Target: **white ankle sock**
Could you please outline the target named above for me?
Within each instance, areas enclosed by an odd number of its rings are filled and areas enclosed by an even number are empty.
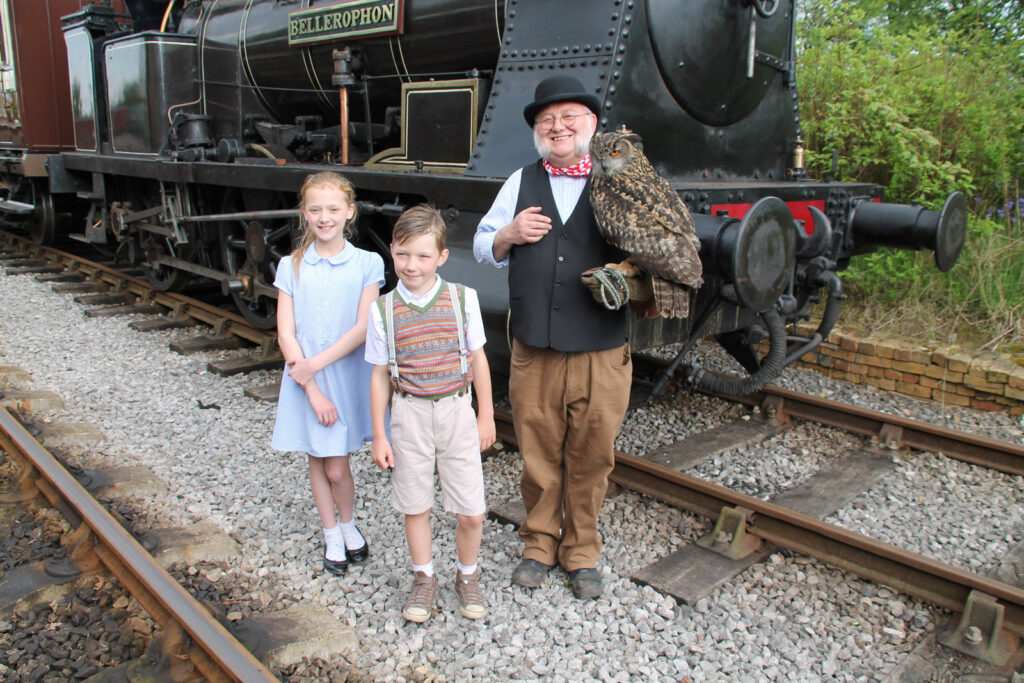
[[[414,572],[420,572],[424,573],[428,577],[434,574],[433,564],[432,560],[427,564],[423,565],[419,565],[413,564],[412,567]]]
[[[365,539],[358,529],[354,519],[347,523],[343,522],[339,522],[340,529],[344,537],[346,548],[350,550],[355,550],[361,548],[365,545]]]
[[[334,561],[342,561],[346,559],[344,538],[340,528],[336,526],[331,528],[323,528],[326,547],[325,557],[329,560]]]
[[[460,572],[464,575],[470,575],[474,573],[477,569],[479,565],[478,562],[468,566],[464,565],[457,560],[457,565]]]

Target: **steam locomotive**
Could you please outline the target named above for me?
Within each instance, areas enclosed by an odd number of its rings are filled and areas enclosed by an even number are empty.
[[[440,208],[448,224],[451,255],[441,274],[479,290],[494,367],[506,367],[507,275],[473,261],[472,240],[477,224],[508,174],[536,158],[521,112],[541,79],[559,73],[573,74],[602,101],[599,131],[627,126],[642,137],[648,156],[695,214],[705,278],[687,320],[632,321],[631,340],[636,349],[686,341],[680,360],[699,337],[714,336],[749,374],[723,380],[688,365],[693,382],[738,394],[757,388],[826,337],[838,318],[843,292],[838,274],[853,255],[884,246],[933,250],[940,270],[954,265],[966,234],[966,204],[960,192],[951,194],[940,211],[883,203],[881,187],[868,184],[809,180],[805,173],[794,55],[795,0],[560,0],[59,0],[0,0],[3,52],[0,112],[0,219],[45,243],[62,233],[116,252],[162,290],[179,289],[199,279],[216,281],[250,322],[269,329],[276,317],[275,267],[295,239],[297,191],[307,173],[331,168],[353,180],[359,200],[358,244],[387,256],[392,224],[405,207],[427,201]],[[826,301],[816,334],[801,337],[786,325],[807,318],[822,291]],[[761,355],[754,346],[767,336],[769,352]]]

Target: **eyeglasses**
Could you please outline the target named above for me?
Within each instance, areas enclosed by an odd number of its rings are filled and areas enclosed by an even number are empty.
[[[549,129],[554,126],[556,119],[564,126],[571,127],[575,122],[577,118],[583,117],[591,115],[591,112],[583,113],[567,113],[557,116],[550,114],[535,120],[535,125],[542,129]]]

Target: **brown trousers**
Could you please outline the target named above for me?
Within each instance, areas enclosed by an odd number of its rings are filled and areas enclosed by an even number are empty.
[[[628,408],[632,370],[628,344],[604,351],[584,352],[562,352],[532,347],[515,340],[513,345],[509,389],[514,425],[524,462],[521,490],[528,517],[518,532],[525,543],[523,556],[551,566],[558,562],[566,571],[596,567],[602,546],[597,524],[610,473],[614,466],[614,441]]]

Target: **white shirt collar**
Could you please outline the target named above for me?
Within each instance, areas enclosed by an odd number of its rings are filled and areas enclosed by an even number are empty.
[[[315,242],[310,244],[302,256],[302,260],[309,264],[314,264],[321,260],[325,260],[333,265],[339,265],[350,259],[353,255],[355,250],[350,245],[346,239],[345,245],[339,252],[330,257],[323,257],[317,252]]]
[[[437,293],[442,283],[442,278],[435,273],[435,281],[433,285],[425,294],[418,296],[412,294],[410,290],[399,280],[397,287],[399,293],[403,300],[410,304],[418,306],[422,306],[429,302]]]

